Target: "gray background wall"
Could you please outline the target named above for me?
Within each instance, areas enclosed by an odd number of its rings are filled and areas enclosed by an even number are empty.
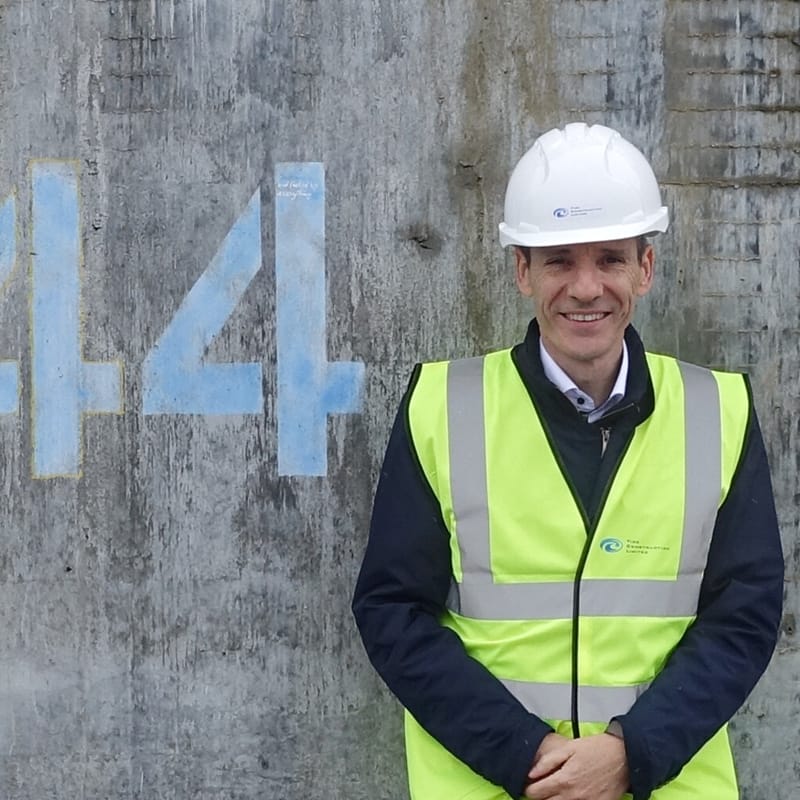
[[[0,795],[8,800],[56,798],[405,798],[399,709],[371,672],[351,623],[348,600],[367,532],[370,500],[391,419],[414,361],[475,353],[517,341],[528,319],[495,236],[507,172],[537,134],[571,119],[608,123],[651,155],[673,214],[674,228],[658,241],[658,284],[637,317],[649,346],[704,363],[750,371],[769,451],[787,561],[785,618],[778,654],[733,727],[744,798],[800,798],[800,713],[798,484],[800,284],[797,199],[800,143],[800,3],[651,0],[435,0],[235,0],[0,0],[0,210],[0,268],[10,273],[0,296],[0,359],[12,362],[0,380],[7,399],[0,421]],[[251,275],[212,284],[211,305],[197,298],[182,342],[208,363],[251,363],[262,378],[230,383],[254,394],[259,412],[218,414],[193,388],[171,413],[145,413],[153,383],[144,364],[232,228],[248,234],[226,264],[251,259]],[[304,373],[290,341],[305,341],[321,287],[326,321],[313,370],[325,377],[325,361],[352,362],[350,402],[334,393],[317,407],[316,423],[337,406],[353,412],[329,416],[323,474],[305,457],[292,469],[278,464],[278,446],[301,447],[306,429],[294,424],[291,381]],[[276,262],[276,175],[282,162],[322,162],[325,172],[325,240],[309,232],[311,277],[281,300],[280,281],[302,265]],[[213,342],[197,333],[232,286],[236,295]],[[241,402],[225,378],[199,382],[220,387],[229,410]],[[165,347],[164,371],[181,374],[180,352]],[[305,228],[290,213],[279,225],[302,238]],[[66,211],[77,196],[80,222]]]

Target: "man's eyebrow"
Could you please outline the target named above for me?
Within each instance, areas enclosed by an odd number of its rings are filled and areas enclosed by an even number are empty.
[[[538,249],[542,256],[547,256],[568,254],[572,252],[573,248],[566,246],[564,247],[548,247],[538,248]],[[608,254],[624,256],[627,250],[623,247],[618,247],[608,246],[600,248],[600,249],[603,254]]]
[[[601,249],[604,254],[618,255],[622,256],[626,255],[626,248],[605,247]]]
[[[540,248],[540,253],[544,256],[567,254],[571,252],[571,247],[550,247]]]

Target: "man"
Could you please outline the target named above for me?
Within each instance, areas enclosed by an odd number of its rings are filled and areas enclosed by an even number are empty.
[[[781,610],[783,563],[764,446],[745,379],[646,353],[631,323],[636,301],[653,285],[654,249],[644,236],[667,230],[668,220],[652,170],[640,152],[608,127],[572,124],[541,136],[515,168],[507,190],[501,244],[513,247],[517,287],[533,302],[535,314],[523,343],[483,358],[423,365],[415,370],[391,435],[377,490],[370,537],[352,605],[370,660],[405,707],[409,782],[413,800],[495,800],[522,796],[536,800],[674,800],[734,800],[739,794],[725,725],[746,698],[767,665],[775,643]]]

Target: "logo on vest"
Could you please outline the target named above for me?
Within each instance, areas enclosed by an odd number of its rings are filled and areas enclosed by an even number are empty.
[[[624,551],[629,554],[645,554],[668,551],[672,548],[666,545],[656,545],[646,544],[638,540],[632,539],[622,540],[617,538],[610,537],[599,540],[599,547],[606,553],[614,554]]]

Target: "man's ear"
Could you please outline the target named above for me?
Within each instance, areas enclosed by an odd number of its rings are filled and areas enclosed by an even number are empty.
[[[637,289],[637,295],[641,297],[648,293],[652,286],[654,277],[654,267],[655,255],[653,246],[648,244],[644,250],[640,259],[641,281]]]
[[[514,246],[515,271],[516,283],[519,290],[525,297],[531,297],[533,293],[533,289],[531,283],[530,254],[528,248],[523,248],[518,246]]]

